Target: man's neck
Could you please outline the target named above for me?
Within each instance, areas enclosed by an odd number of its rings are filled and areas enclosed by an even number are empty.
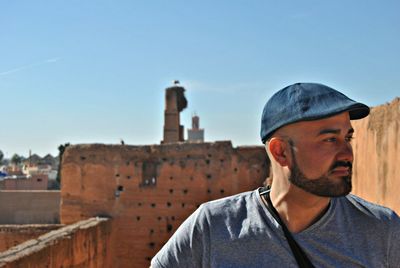
[[[290,231],[294,233],[300,232],[304,230],[320,219],[328,209],[330,201],[330,198],[317,196],[309,193],[295,186],[291,186],[285,191],[281,191],[276,187],[272,187],[270,194],[271,202],[279,214],[280,217]]]

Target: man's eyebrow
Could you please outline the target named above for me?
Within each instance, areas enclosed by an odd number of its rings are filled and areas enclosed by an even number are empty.
[[[341,130],[339,129],[323,129],[320,131],[319,132],[317,136],[323,135],[326,134],[340,134]]]
[[[323,129],[318,133],[317,137],[318,136],[326,134],[336,134],[336,135],[340,134],[341,130],[342,129]],[[348,134],[350,134],[354,133],[354,129],[352,128],[350,128],[347,133]]]

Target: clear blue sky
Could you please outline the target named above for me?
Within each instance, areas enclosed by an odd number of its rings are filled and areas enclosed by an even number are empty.
[[[120,137],[128,144],[156,144],[162,139],[164,91],[177,78],[187,90],[188,107],[181,115],[181,121],[188,129],[192,113],[197,112],[207,140],[231,140],[235,146],[259,144],[259,120],[264,103],[276,90],[295,82],[320,82],[338,89],[352,98],[373,106],[388,102],[400,94],[400,2],[387,0],[331,1],[310,0],[296,1],[204,1],[110,1],[54,0],[48,1],[0,1],[0,96],[1,100],[0,149],[9,157],[14,153],[28,155],[29,149],[42,156],[48,153],[58,154],[57,146],[64,143],[119,143]]]

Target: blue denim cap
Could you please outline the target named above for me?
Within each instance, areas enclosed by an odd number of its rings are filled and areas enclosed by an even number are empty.
[[[273,95],[264,106],[261,123],[261,131],[260,133],[262,142],[265,143],[276,130],[286,125],[301,121],[309,121],[316,120],[332,116],[343,112],[348,111],[351,120],[365,118],[369,113],[370,109],[367,105],[354,101],[336,90],[324,85],[315,83],[297,83],[282,89]]]

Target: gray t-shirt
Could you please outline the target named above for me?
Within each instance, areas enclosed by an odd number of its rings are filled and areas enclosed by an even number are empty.
[[[164,267],[290,267],[298,267],[280,226],[265,207],[257,190],[251,192],[247,192],[203,204],[182,224],[171,238],[152,260],[151,264],[153,268]],[[400,220],[396,213],[387,208],[373,204],[353,195],[349,195],[345,197],[332,198],[327,212],[315,223],[306,229],[293,235],[295,239],[309,257],[315,267],[400,267]]]

